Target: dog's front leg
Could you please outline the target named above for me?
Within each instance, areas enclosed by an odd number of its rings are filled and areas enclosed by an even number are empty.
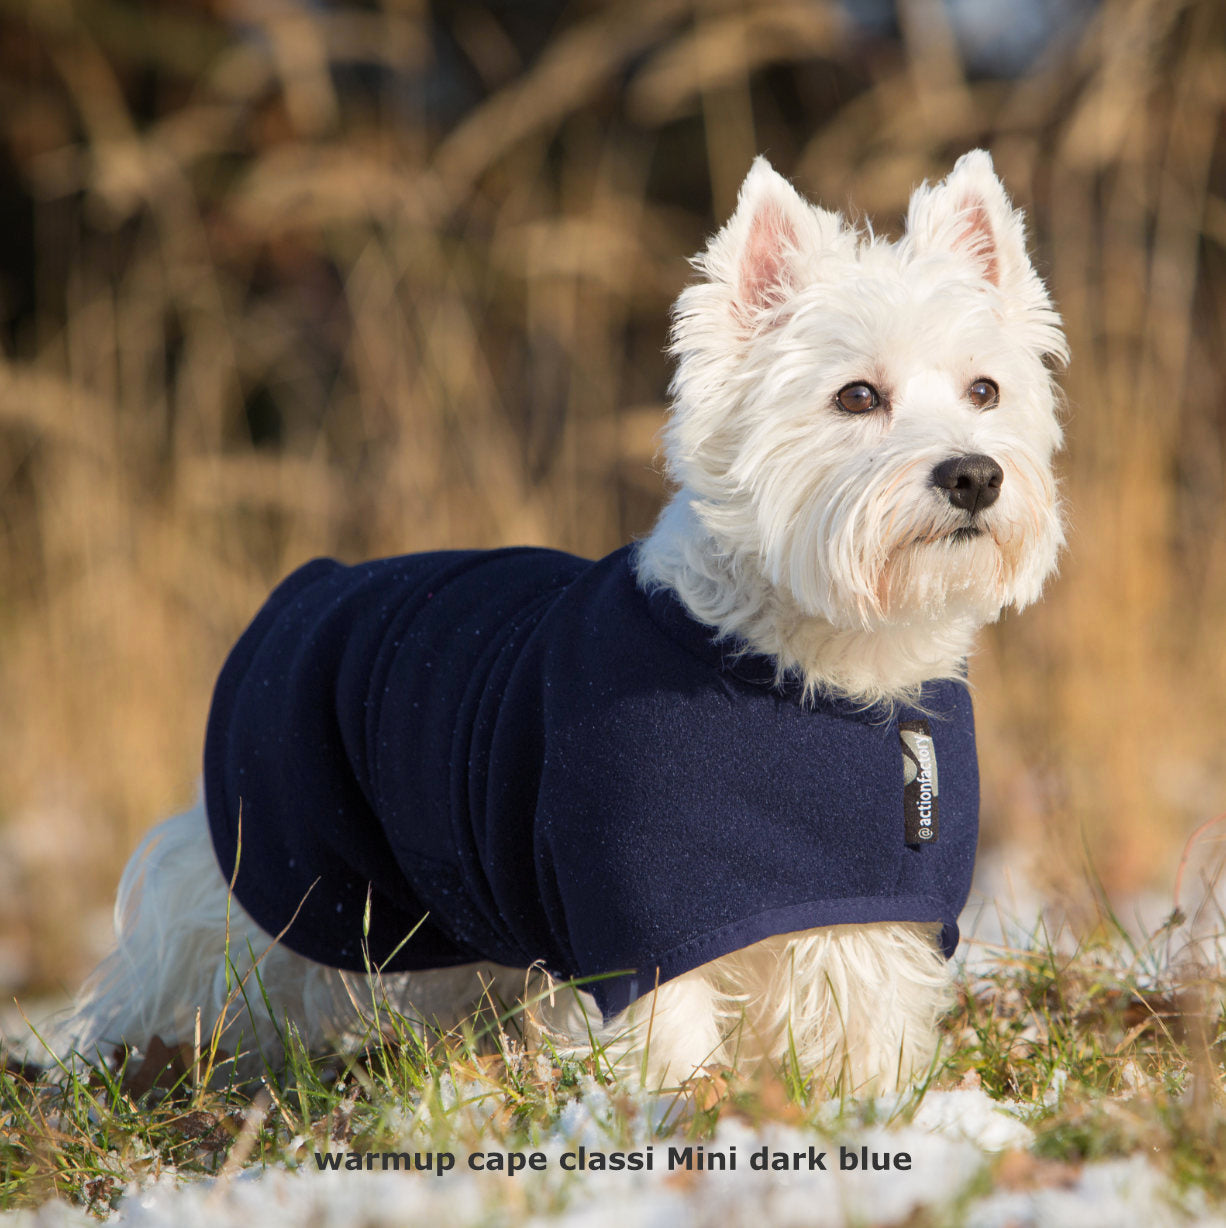
[[[834,1094],[889,1094],[923,1077],[932,1065],[938,1042],[938,1021],[951,1002],[952,986],[950,970],[937,945],[939,925],[912,923],[879,923],[827,927],[769,938],[713,964],[730,1000],[744,1003],[741,1021],[728,1043],[735,1063],[743,1068],[766,1063],[790,1071]]]
[[[729,1006],[726,998],[709,973],[710,964],[670,980],[634,1002],[608,1022],[602,1022],[600,1012],[590,995],[566,986],[556,987],[548,983],[532,994],[529,1015],[533,1031],[544,1037],[557,1052],[568,1057],[591,1058],[599,1067],[652,1088],[678,1085],[707,1069],[728,1064],[730,1056],[727,1044]]]

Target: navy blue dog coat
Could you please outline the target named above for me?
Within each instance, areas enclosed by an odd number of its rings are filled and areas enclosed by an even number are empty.
[[[342,969],[404,971],[488,960],[522,968],[538,962],[559,978],[585,978],[606,1019],[661,982],[768,936],[834,924],[891,921],[940,922],[947,957],[958,941],[956,920],[969,892],[977,835],[978,781],[970,698],[961,682],[927,684],[920,709],[866,710],[833,698],[803,704],[799,683],[776,684],[773,662],[720,641],[666,590],[646,592],[635,583],[633,546],[595,562],[540,549],[420,554],[347,567],[326,559],[306,564],[278,587],[233,650],[220,676],[210,713],[205,753],[205,792],[215,851],[238,899],[263,928],[306,957]]]

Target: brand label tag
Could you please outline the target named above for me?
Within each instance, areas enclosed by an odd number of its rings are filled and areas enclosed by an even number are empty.
[[[899,722],[903,761],[903,799],[905,842],[914,845],[936,843],[939,827],[938,802],[939,784],[935,748],[928,720],[919,719]]]

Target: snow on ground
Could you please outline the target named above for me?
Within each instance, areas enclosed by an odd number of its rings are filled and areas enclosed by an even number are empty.
[[[928,1093],[909,1124],[858,1127],[828,1143],[812,1133],[778,1123],[755,1129],[737,1120],[724,1120],[713,1138],[691,1148],[689,1169],[680,1158],[685,1139],[659,1140],[651,1134],[659,1114],[647,1098],[634,1118],[636,1135],[621,1145],[644,1158],[652,1146],[653,1170],[568,1172],[583,1146],[586,1156],[613,1148],[605,1123],[612,1109],[603,1090],[593,1083],[561,1115],[552,1133],[538,1142],[541,1171],[474,1172],[465,1153],[448,1172],[318,1171],[312,1149],[304,1149],[299,1169],[248,1170],[233,1178],[177,1182],[173,1174],[127,1191],[108,1223],[129,1228],[273,1228],[343,1228],[422,1224],[445,1228],[511,1223],[569,1228],[674,1228],[678,1225],[831,1228],[851,1224],[907,1224],[922,1207],[940,1219],[982,1228],[1220,1225],[1194,1197],[1182,1206],[1170,1201],[1169,1185],[1142,1156],[1060,1170],[1053,1181],[1023,1150],[1031,1137],[1016,1107],[992,1101],[978,1088]],[[79,1208],[53,1203],[0,1217],[1,1228],[82,1228],[96,1222]],[[1017,1159],[1007,1185],[993,1188],[987,1170],[995,1152],[1011,1150]],[[863,1170],[864,1152],[881,1167],[890,1156],[888,1171]],[[761,1171],[755,1164],[763,1156],[787,1169]],[[722,1155],[728,1168],[711,1167],[715,1155]]]
[[[462,1152],[449,1172],[319,1171],[312,1146],[303,1146],[297,1169],[247,1170],[229,1178],[178,1180],[172,1172],[127,1189],[107,1223],[125,1228],[277,1228],[381,1228],[414,1223],[446,1228],[507,1224],[591,1228],[669,1228],[680,1225],[774,1228],[906,1224],[922,1209],[933,1219],[979,1228],[1226,1227],[1195,1191],[1178,1200],[1169,1179],[1143,1155],[1070,1167],[1034,1158],[1025,1106],[993,1101],[978,1087],[928,1093],[911,1114],[900,1103],[875,1105],[856,1119],[890,1124],[839,1127],[834,1105],[827,1126],[835,1141],[778,1122],[756,1127],[728,1118],[702,1146],[702,1168],[695,1143],[690,1168],[669,1160],[670,1148],[685,1148],[685,1139],[655,1137],[667,1101],[644,1096],[630,1116],[635,1135],[614,1141],[610,1121],[626,1119],[594,1082],[561,1113],[553,1132],[537,1141],[542,1171],[476,1172]],[[1007,859],[981,858],[972,899],[960,920],[965,941],[958,955],[972,975],[991,970],[1003,948],[1031,946],[1044,910],[1035,892],[1003,873]],[[55,1201],[35,1210],[0,1214],[0,1228],[79,1228],[98,1223],[79,1208]],[[645,1158],[650,1144],[653,1169],[571,1172],[577,1153],[629,1148]],[[840,1168],[840,1148],[862,1161],[867,1148],[871,1167]],[[760,1170],[752,1163],[763,1153],[788,1168]],[[1159,901],[1137,928],[1144,934],[1164,909]],[[872,1155],[891,1157],[888,1171],[871,1169]],[[706,1162],[719,1154],[730,1166],[722,1171]],[[405,1136],[408,1151],[428,1145]],[[823,1168],[810,1158],[824,1151]],[[903,1152],[910,1167],[896,1167]]]

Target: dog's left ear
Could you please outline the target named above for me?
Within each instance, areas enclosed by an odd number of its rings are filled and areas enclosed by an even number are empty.
[[[1012,323],[1027,330],[1030,346],[1061,364],[1068,362],[1067,344],[1047,289],[1028,257],[1023,213],[1014,209],[986,151],[974,150],[961,157],[945,180],[933,186],[925,184],[912,193],[907,220],[905,243],[917,254],[943,251],[968,263],[984,281],[1001,292],[1000,310]]]
[[[1014,210],[986,150],[972,150],[960,158],[947,178],[936,186],[923,185],[912,194],[907,219],[907,235],[918,250],[943,250],[963,256],[975,265],[985,280],[1008,294],[1028,289],[1035,274],[1026,250],[1023,214]]]

